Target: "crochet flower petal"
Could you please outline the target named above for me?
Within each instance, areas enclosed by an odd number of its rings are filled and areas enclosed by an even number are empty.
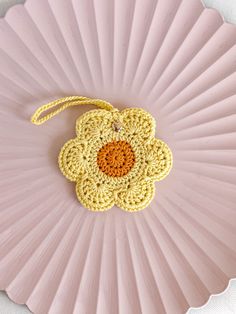
[[[62,172],[69,180],[74,181],[78,178],[79,174],[83,173],[83,167],[85,162],[84,158],[86,158],[85,154],[84,156],[85,150],[85,143],[81,142],[80,140],[76,138],[77,139],[72,139],[67,142],[62,148],[61,150],[58,158],[59,166]]]
[[[76,189],[77,196],[82,205],[88,209],[92,210],[93,211],[104,211],[110,209],[114,204],[114,198],[113,194],[112,189],[107,186],[108,185],[98,183],[94,181],[91,177],[85,175],[83,176],[82,176],[77,180]]]
[[[171,169],[172,165],[172,155],[171,151],[167,145],[162,141],[158,139],[154,138],[148,145],[147,143],[146,161],[147,165],[146,169],[146,173],[147,177],[151,178],[151,179],[159,181],[165,178],[169,173]]]
[[[115,117],[114,118],[115,113],[111,112],[102,109],[98,109],[96,110],[92,110],[82,115],[76,122],[76,133],[79,138],[87,140],[91,138],[108,136],[113,130],[112,125],[114,121]]]
[[[153,181],[151,180],[143,180],[135,183],[131,183],[126,189],[114,194],[116,194],[116,204],[122,209],[128,211],[137,211],[141,210],[145,208],[149,205],[153,198],[155,193],[155,186]]]
[[[136,108],[130,108],[122,111],[121,114],[124,130],[132,135],[136,136],[136,135],[143,139],[145,141],[151,138],[155,135],[155,119],[146,111],[142,109]]]

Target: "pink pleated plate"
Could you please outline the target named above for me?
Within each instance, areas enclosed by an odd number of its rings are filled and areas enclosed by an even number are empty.
[[[5,290],[13,301],[25,304],[36,314],[112,314],[182,314],[191,306],[199,306],[205,303],[211,294],[221,292],[227,287],[229,279],[236,276],[236,48],[236,27],[226,23],[215,10],[206,9],[199,0],[29,0],[25,4],[13,7],[0,22],[0,268],[0,289]],[[39,106],[49,101],[67,95],[82,95],[105,99],[118,108],[141,107],[151,112],[157,121],[156,135],[171,146],[174,158],[173,170],[165,180],[156,184],[156,196],[150,206],[141,212],[130,214],[115,207],[104,213],[95,213],[84,209],[76,199],[73,183],[69,183],[60,173],[57,163],[57,156],[64,143],[73,137],[76,118],[93,107],[73,108],[40,127],[30,124],[30,116]]]

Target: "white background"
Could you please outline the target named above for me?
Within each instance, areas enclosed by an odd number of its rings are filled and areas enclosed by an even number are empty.
[[[187,314],[236,314],[236,279],[231,281],[227,290],[219,295],[215,296],[211,296],[207,304],[200,308],[196,309],[190,309]],[[220,11],[226,21],[232,23],[236,24],[236,0],[202,0],[207,7],[211,7],[216,9]],[[28,314],[30,313],[26,307],[22,305],[19,305],[12,303],[4,292],[0,292],[0,314]],[[15,4],[22,3],[25,1],[23,0],[0,0],[0,16],[4,16],[4,15],[8,8]],[[69,312],[64,314],[70,314]]]

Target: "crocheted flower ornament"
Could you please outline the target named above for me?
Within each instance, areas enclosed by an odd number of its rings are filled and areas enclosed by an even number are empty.
[[[112,107],[109,111],[102,109],[91,110],[77,119],[76,124],[76,138],[69,140],[61,149],[58,160],[61,171],[70,181],[76,182],[76,193],[79,200],[84,207],[93,211],[105,211],[116,205],[122,209],[128,211],[136,211],[141,210],[148,206],[154,197],[155,191],[155,181],[159,181],[166,177],[170,171],[172,164],[172,155],[168,146],[162,141],[154,137],[155,133],[155,120],[149,113],[142,109],[136,108],[130,108],[120,111]]]

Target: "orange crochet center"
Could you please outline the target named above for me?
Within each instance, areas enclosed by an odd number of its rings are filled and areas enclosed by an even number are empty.
[[[126,175],[130,171],[133,166],[135,162],[135,157],[134,153],[130,144],[125,141],[115,141],[108,143],[101,148],[98,153],[97,158],[97,163],[101,171],[110,176],[115,177],[120,177]]]

